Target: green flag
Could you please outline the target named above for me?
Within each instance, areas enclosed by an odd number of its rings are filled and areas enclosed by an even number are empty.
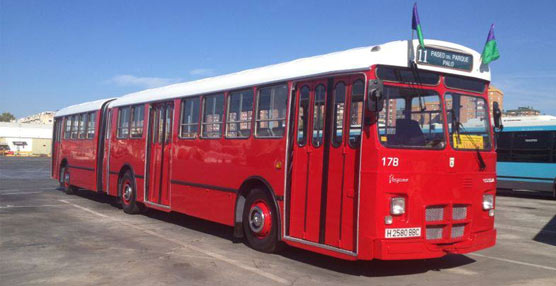
[[[492,24],[489,33],[481,56],[482,62],[483,64],[487,65],[491,62],[499,58],[500,56],[497,46],[496,40],[494,34],[494,24]]]

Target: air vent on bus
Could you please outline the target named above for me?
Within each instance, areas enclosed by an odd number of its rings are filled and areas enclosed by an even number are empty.
[[[442,206],[432,206],[426,208],[426,221],[429,222],[438,221],[442,221],[444,217],[444,207]]]

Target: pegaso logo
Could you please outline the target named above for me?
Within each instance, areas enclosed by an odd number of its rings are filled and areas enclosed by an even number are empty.
[[[396,183],[396,184],[401,183],[407,183],[409,180],[409,178],[397,178],[393,175],[390,175],[389,178],[389,184]]]
[[[483,181],[485,183],[494,183],[495,181],[495,179],[493,178],[484,178]]]

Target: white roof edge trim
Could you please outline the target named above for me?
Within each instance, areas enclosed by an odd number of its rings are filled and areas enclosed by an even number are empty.
[[[69,106],[61,109],[57,111],[54,117],[59,117],[74,114],[98,110],[107,102],[108,102],[113,100],[117,98],[108,98],[104,99],[101,99]]]
[[[178,98],[219,92],[238,89],[252,86],[263,85],[311,77],[368,70],[372,66],[377,64],[404,67],[408,67],[408,40],[400,40],[379,45],[378,51],[370,52],[376,45],[351,49],[322,55],[298,59],[292,61],[266,66],[199,80],[174,84],[127,94],[110,103],[110,107],[114,107],[158,101],[170,100]],[[420,69],[476,78],[490,81],[490,71],[481,66],[479,53],[469,48],[453,43],[436,40],[426,39],[424,44],[463,52],[473,56],[473,71],[463,71],[424,65],[419,65]],[[418,40],[413,40],[414,51],[418,44]]]

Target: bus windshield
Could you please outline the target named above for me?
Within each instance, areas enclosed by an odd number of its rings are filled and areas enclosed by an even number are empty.
[[[489,125],[487,113],[487,104],[484,98],[473,96],[455,93],[446,93],[445,100],[448,124],[448,128],[451,144],[454,149],[483,150],[487,150],[491,148],[489,132]]]
[[[445,145],[445,141],[443,129],[444,126],[443,121],[441,100],[437,92],[431,90],[388,86],[384,87],[385,104],[384,108],[379,115],[378,129],[380,141],[384,146],[399,148],[411,148],[442,149]]]

